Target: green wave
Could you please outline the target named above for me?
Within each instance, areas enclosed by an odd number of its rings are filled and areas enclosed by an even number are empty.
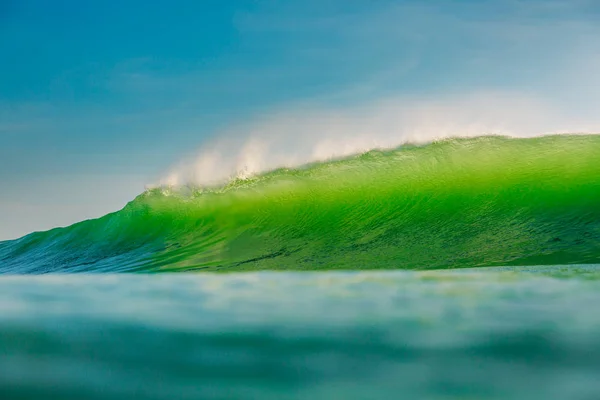
[[[341,160],[313,164],[297,169],[280,169],[246,180],[238,180],[217,188],[161,188],[147,191],[116,213],[61,229],[32,234],[21,239],[0,244],[0,271],[12,273],[162,271],[214,270],[227,271],[272,269],[283,270],[374,269],[425,269],[493,266],[600,263],[600,135],[558,135],[530,139],[515,139],[485,136],[473,139],[451,139],[423,146],[405,146],[389,151],[372,151]]]

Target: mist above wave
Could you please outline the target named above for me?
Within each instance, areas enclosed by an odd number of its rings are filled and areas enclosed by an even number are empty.
[[[233,179],[244,179],[263,172],[283,167],[293,168],[303,164],[340,158],[375,149],[391,149],[407,143],[420,144],[451,137],[473,137],[485,135],[500,135],[512,137],[530,137],[561,133],[594,133],[600,131],[600,118],[567,113],[541,99],[518,94],[517,93],[478,93],[457,98],[427,99],[391,99],[355,106],[334,108],[302,105],[290,110],[279,111],[249,123],[238,125],[220,133],[203,145],[199,153],[179,163],[157,182],[148,187],[201,186],[218,185]]]

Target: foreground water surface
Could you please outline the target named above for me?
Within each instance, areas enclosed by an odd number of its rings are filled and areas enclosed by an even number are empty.
[[[273,272],[227,274],[90,275],[2,276],[0,280],[0,399],[238,399],[371,399],[375,398],[472,399],[600,399],[600,273],[599,265],[542,267],[478,269],[456,271],[332,272],[309,273]]]

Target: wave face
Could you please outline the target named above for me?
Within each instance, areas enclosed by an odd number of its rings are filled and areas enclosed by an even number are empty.
[[[32,234],[17,240],[0,243],[0,272],[8,273],[87,272],[145,272],[211,270],[231,271],[273,269],[290,270],[363,269],[425,269],[515,265],[548,265],[600,263],[600,135],[558,135],[529,139],[513,139],[498,137],[447,140],[424,146],[406,146],[390,151],[373,151],[341,160],[313,164],[297,169],[281,169],[216,188],[153,189],[142,194],[120,211],[95,220],[85,221],[67,228]]]

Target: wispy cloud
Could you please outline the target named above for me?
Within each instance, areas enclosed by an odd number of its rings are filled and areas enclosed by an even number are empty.
[[[241,32],[251,35],[288,37],[295,45],[279,49],[280,60],[297,60],[296,64],[277,63],[278,67],[290,66],[284,73],[291,74],[306,65],[319,69],[320,76],[345,75],[343,83],[293,101],[275,105],[253,119],[232,122],[230,129],[214,131],[214,140],[205,142],[200,152],[172,170],[161,182],[165,184],[211,184],[228,178],[279,167],[342,156],[378,147],[393,147],[405,142],[421,142],[448,136],[472,136],[491,133],[518,136],[573,132],[595,133],[600,131],[600,119],[595,111],[600,103],[598,75],[594,72],[600,58],[600,26],[584,12],[595,5],[585,1],[549,1],[469,2],[468,6],[449,2],[428,3],[416,2],[378,2],[370,9],[338,14],[333,10],[313,14],[300,12],[291,5],[283,15],[279,8],[239,16],[236,22]]]

